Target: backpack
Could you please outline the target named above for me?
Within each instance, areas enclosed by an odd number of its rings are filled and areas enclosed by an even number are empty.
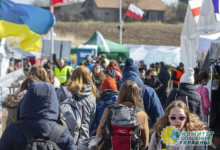
[[[102,148],[104,150],[139,150],[143,143],[140,137],[140,127],[136,114],[140,110],[136,108],[131,108],[121,104],[119,104],[119,105],[108,108],[109,112],[109,113],[104,124],[102,128],[102,132],[104,141]]]
[[[188,97],[187,95],[178,96],[179,89],[176,93],[175,98],[175,100],[181,100],[182,101],[186,104],[187,108],[189,108]]]
[[[74,142],[76,145],[79,137],[79,133],[81,125],[83,114],[83,107],[81,103],[80,102],[73,99],[65,99],[60,105],[60,109],[63,116],[66,120],[66,124],[74,140]]]
[[[27,142],[24,148],[22,149],[27,150],[59,150],[61,149],[57,146],[56,141],[60,138],[61,134],[65,131],[66,127],[62,126],[58,124],[55,125],[55,126],[49,134],[48,136],[40,136],[36,135],[26,121],[20,121],[16,123],[19,128],[20,130],[21,128],[22,133],[24,136]]]

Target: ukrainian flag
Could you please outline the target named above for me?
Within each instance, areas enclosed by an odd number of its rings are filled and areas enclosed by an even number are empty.
[[[23,40],[19,43],[20,47],[24,50],[31,51],[38,51],[39,49],[42,36],[48,32],[50,28],[54,26],[55,22],[55,18],[53,14],[51,12],[41,8],[36,7],[29,5],[15,3],[9,0],[0,0],[0,38],[2,38],[10,36],[23,37]]]

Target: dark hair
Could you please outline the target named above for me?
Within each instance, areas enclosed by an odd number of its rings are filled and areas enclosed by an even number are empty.
[[[150,68],[154,68],[154,63],[152,63],[151,65],[150,63]]]
[[[195,75],[199,74],[199,70],[196,66],[194,69],[193,67],[195,74]]]
[[[143,68],[139,68],[139,71],[140,73],[144,71],[144,69]]]
[[[184,65],[181,61],[179,64],[179,67],[184,67]]]
[[[164,62],[160,62],[160,64],[162,67],[165,66]]]
[[[209,76],[207,72],[203,71],[199,73],[196,77],[196,81],[197,83],[201,83],[203,79],[208,80],[209,78]]]
[[[154,68],[150,68],[146,71],[146,75],[149,75],[151,73],[149,72],[155,71],[156,73],[156,69]]]

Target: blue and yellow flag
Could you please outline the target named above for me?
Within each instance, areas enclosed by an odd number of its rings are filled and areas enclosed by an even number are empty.
[[[51,12],[41,8],[36,7],[29,5],[15,3],[9,0],[0,0],[0,38],[2,38],[10,36],[23,37],[23,40],[19,43],[20,47],[24,50],[31,51],[38,51],[39,49],[42,36],[48,32],[50,28],[54,26],[55,22],[55,18],[53,14]]]

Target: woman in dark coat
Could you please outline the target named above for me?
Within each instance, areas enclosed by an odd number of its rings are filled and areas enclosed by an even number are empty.
[[[35,134],[38,134],[38,136],[47,135],[50,133],[57,123],[59,119],[59,107],[57,97],[53,85],[43,82],[33,82],[29,87],[26,94],[20,103],[18,110],[18,121],[24,121],[28,124]],[[24,148],[27,142],[21,130],[16,123],[12,123],[7,127],[2,136],[0,142],[0,150],[20,150]],[[61,135],[59,139],[57,139],[56,143],[60,149],[71,150],[76,150],[73,139],[66,128]]]
[[[201,119],[203,119],[201,104],[201,99],[200,95],[196,92],[196,88],[194,84],[194,70],[190,68],[188,68],[181,78],[180,80],[179,89],[173,89],[169,95],[165,104],[164,105],[164,109],[173,101],[179,97],[182,96],[186,97],[187,95],[188,100],[188,104],[190,112],[193,113],[197,114],[200,118]]]

